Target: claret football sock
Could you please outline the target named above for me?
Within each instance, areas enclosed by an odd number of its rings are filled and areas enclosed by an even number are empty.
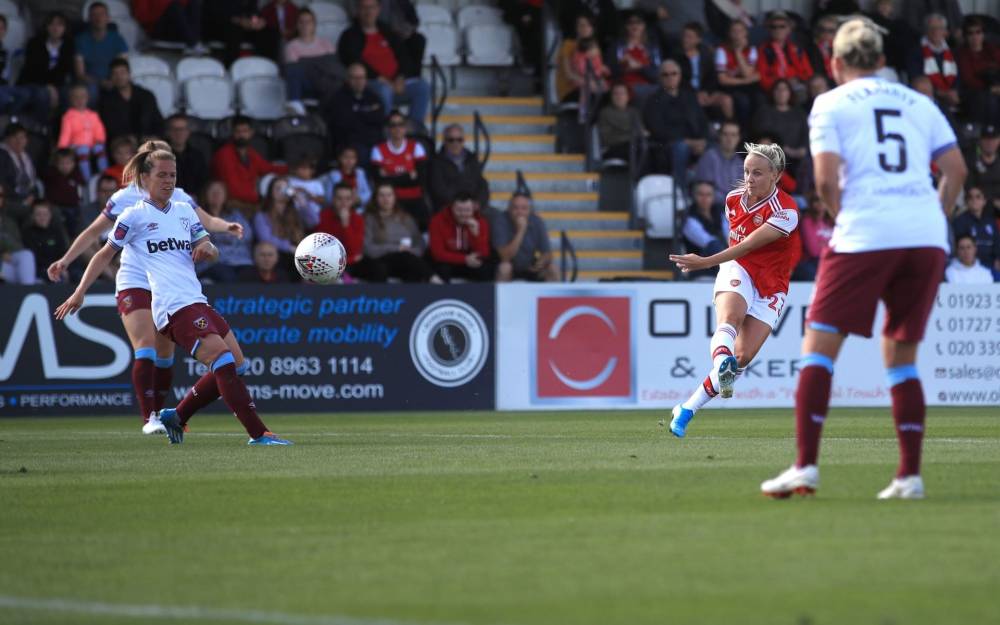
[[[720,323],[717,328],[710,342],[710,346],[713,368],[716,370],[724,359],[735,355],[735,343],[737,335],[737,331],[735,327],[727,323]]]
[[[188,391],[183,399],[176,407],[176,411],[182,425],[186,425],[190,418],[201,409],[209,405],[221,396],[220,395],[214,372],[210,371],[201,377]]]
[[[220,394],[227,405],[243,425],[249,435],[253,439],[258,439],[268,430],[256,413],[255,405],[244,383],[237,373],[235,362],[231,353],[226,352],[213,363],[212,368]]]
[[[921,453],[926,411],[922,385],[914,365],[889,368],[888,372],[892,404],[892,410],[900,452],[900,462],[897,473],[898,478],[920,475]]]
[[[158,412],[163,409],[172,384],[174,357],[165,358],[156,357],[154,375],[153,374],[155,398],[154,410]]]
[[[135,350],[135,358],[132,369],[132,381],[139,408],[144,422],[148,420],[151,413],[155,411],[154,369],[155,349],[150,347]]]
[[[822,427],[828,411],[832,383],[833,360],[823,354],[810,354],[802,357],[800,364],[801,368],[796,393],[796,433],[798,454],[795,466],[802,467],[817,464]]]
[[[682,404],[683,408],[696,412],[715,397],[718,395],[718,388],[713,381],[710,374],[704,379],[702,383],[689,399]]]

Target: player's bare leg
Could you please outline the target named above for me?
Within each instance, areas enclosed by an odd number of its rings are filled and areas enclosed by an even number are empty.
[[[813,322],[806,329],[800,362],[800,371],[796,395],[796,436],[798,452],[795,464],[778,476],[761,484],[761,490],[764,495],[776,498],[786,498],[793,494],[808,495],[813,494],[820,484],[817,463],[822,426],[828,412],[834,364],[845,337],[837,328]]]
[[[134,309],[122,317],[122,322],[134,350],[134,359],[132,371],[132,381],[143,422],[143,434],[165,433],[156,417],[154,376],[156,357],[156,330],[150,309]]]
[[[878,499],[904,498],[909,499],[919,499],[924,497],[924,488],[920,472],[921,455],[926,411],[922,386],[915,366],[918,343],[897,341],[887,337],[882,337],[882,352],[892,399],[892,411],[900,452],[900,461],[896,475],[888,487],[878,493]]]

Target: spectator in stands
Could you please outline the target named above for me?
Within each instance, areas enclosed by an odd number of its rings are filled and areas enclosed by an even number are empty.
[[[728,226],[724,214],[724,203],[715,200],[719,191],[710,181],[702,180],[694,183],[692,187],[693,209],[689,211],[682,227],[682,234],[688,252],[707,257],[728,248]],[[691,277],[714,276],[718,271],[714,267]]]
[[[294,203],[305,229],[310,231],[318,224],[321,210],[325,201],[323,184],[315,175],[317,166],[315,157],[306,156],[291,164],[289,180],[289,187],[294,194]]]
[[[524,67],[540,76],[544,57],[542,50],[542,2],[538,0],[500,0],[500,6],[503,11],[504,20],[518,33],[521,51],[521,59],[524,63]]]
[[[54,107],[57,97],[56,91],[45,86],[22,85],[15,85],[15,77],[13,72],[17,64],[17,60],[22,54],[23,50],[8,49],[7,34],[7,18],[0,13],[0,113],[4,114],[15,115],[23,114],[30,115],[43,124],[48,122],[48,115],[50,107]]]
[[[994,275],[977,257],[977,248],[975,240],[971,235],[965,234],[957,237],[956,244],[956,257],[951,260],[945,270],[945,279],[948,283],[965,284],[988,284],[994,282]]]
[[[108,176],[101,176],[97,182],[95,195],[95,199],[91,202],[84,204],[81,208],[79,223],[82,228],[93,222],[96,217],[106,208],[107,204],[111,197],[119,189],[119,182]],[[94,244],[88,255],[97,252],[103,244],[104,237],[100,237]],[[109,230],[113,224],[109,221],[108,226]]]
[[[130,67],[126,59],[115,59],[111,64],[111,88],[101,92],[98,109],[102,121],[106,129],[109,141],[126,134],[141,140],[149,137],[163,135],[163,118],[154,94],[150,91],[132,82]]]
[[[382,181],[376,185],[372,200],[366,209],[363,254],[372,261],[370,273],[364,278],[373,282],[383,282],[391,276],[406,282],[426,282],[433,279],[439,281],[423,258],[425,249],[424,240],[415,221],[397,202],[395,190],[391,184]]]
[[[887,66],[894,69],[897,74],[905,73],[912,76],[920,71],[920,55],[915,53],[919,39],[918,31],[911,28],[906,21],[896,15],[894,0],[876,0],[871,11],[866,15],[887,32],[883,37],[883,47]]]
[[[699,23],[693,22],[684,26],[681,42],[683,46],[678,60],[682,70],[682,83],[695,92],[699,106],[704,108],[717,109],[721,114],[721,119],[732,119],[734,115],[733,99],[730,95],[720,90],[714,65],[714,57],[710,48],[702,44],[703,28]]]
[[[269,173],[282,175],[287,173],[287,166],[274,164],[264,159],[250,144],[254,131],[249,118],[237,116],[232,120],[232,138],[216,152],[212,160],[212,176],[225,182],[231,204],[243,211],[246,216],[251,217],[257,212],[260,197],[257,187],[259,179]]]
[[[111,88],[110,73],[112,61],[128,53],[128,45],[117,31],[109,29],[110,19],[107,5],[99,1],[91,4],[88,10],[88,28],[76,35],[74,46],[76,55],[75,66],[76,79],[87,84],[90,101],[96,102],[99,88]]]
[[[629,160],[632,137],[643,132],[641,118],[637,109],[629,104],[629,87],[622,83],[615,83],[611,90],[611,96],[609,104],[603,107],[598,116],[597,127],[602,150],[602,159],[614,159]]]
[[[277,29],[269,26],[258,10],[257,0],[210,0],[204,4],[203,16],[205,31],[220,34],[225,45],[224,59],[227,65],[236,60],[241,55],[241,45],[246,42],[251,46],[254,54],[279,62],[281,35]]]
[[[422,144],[406,137],[406,121],[402,114],[397,111],[391,111],[386,125],[388,140],[372,148],[371,163],[376,172],[376,179],[379,183],[386,182],[393,186],[398,203],[414,218],[421,231],[426,231],[429,215],[426,201],[424,197],[422,183],[427,155]]]
[[[608,88],[608,79],[611,74],[610,70],[605,66],[596,39],[590,38],[586,38],[577,40],[577,48],[573,55],[572,62],[575,74],[581,80],[577,85],[579,96],[579,106],[581,123],[587,116],[586,108],[588,95],[600,95],[606,92]]]
[[[578,40],[595,37],[595,30],[592,18],[588,13],[581,13],[575,17],[575,36],[565,37],[557,53],[556,66],[556,86],[557,94],[561,102],[571,102],[580,100],[578,87],[582,82],[583,78],[576,71],[573,65],[573,56],[576,51]]]
[[[70,108],[66,110],[61,121],[61,127],[57,148],[71,148],[77,156],[78,167],[84,179],[89,180],[92,172],[92,161],[96,160],[99,171],[107,168],[108,164],[105,147],[106,143],[106,132],[105,127],[97,113],[87,107],[88,93],[86,86],[79,84],[70,89]]]
[[[10,215],[6,210],[5,193],[6,186],[0,186],[0,281],[12,284],[32,285],[36,283],[36,262],[33,252],[25,247],[22,241],[18,218]]]
[[[132,8],[133,16],[151,38],[164,41],[181,42],[185,45],[183,55],[202,55],[208,53],[208,49],[202,41],[203,0],[132,0]]]
[[[595,30],[591,35],[597,39],[599,47],[603,49],[607,48],[618,35],[620,31],[620,19],[619,10],[612,0],[579,0],[572,2],[559,2],[559,20],[561,29],[565,36],[569,37],[575,32],[576,20],[579,15],[584,14],[588,17]]]
[[[300,13],[297,5],[293,2],[289,0],[270,0],[261,8],[261,15],[269,27],[279,32],[285,41],[291,41],[296,35],[298,26],[297,21]]]
[[[717,48],[715,56],[716,77],[722,91],[729,94],[733,101],[734,115],[741,125],[748,125],[752,114],[760,98],[760,75],[757,70],[758,58],[758,49],[749,45],[748,28],[742,21],[735,20],[730,23],[727,41]]]
[[[655,144],[651,152],[655,171],[672,171],[675,183],[685,188],[687,183],[687,168],[692,155],[700,156],[706,148],[708,129],[707,119],[693,91],[681,88],[681,68],[676,61],[669,59],[661,63],[660,72],[661,88],[647,99],[643,112],[644,124]],[[667,164],[662,162],[665,157]]]
[[[1000,159],[998,153],[1000,146],[1000,127],[991,123],[983,128],[974,154],[967,156],[966,160],[970,165],[969,169],[970,173],[968,184],[973,185],[982,190],[988,202],[992,207],[995,214],[1000,215]]]
[[[332,97],[327,107],[326,121],[336,149],[348,146],[354,148],[363,167],[368,164],[373,147],[381,141],[386,110],[377,94],[367,87],[367,78],[365,66],[360,63],[353,63],[347,67],[347,81]]]
[[[697,162],[694,175],[696,181],[711,182],[715,193],[714,203],[723,203],[728,192],[743,179],[743,163],[744,157],[736,152],[741,136],[741,129],[737,121],[731,120],[723,123],[720,129],[718,145],[709,147]]]
[[[74,237],[80,232],[81,223],[80,218],[82,198],[81,191],[86,184],[77,167],[75,153],[70,149],[57,149],[53,154],[43,176],[45,192],[45,199],[53,206],[53,212],[61,216],[61,220],[65,225],[67,233]],[[48,267],[48,263],[43,266]]]
[[[201,200],[201,206],[209,214],[240,225],[244,228],[242,238],[227,232],[211,233],[211,242],[220,250],[217,261],[210,264],[202,264],[197,267],[199,277],[218,283],[230,283],[236,281],[241,270],[252,267],[254,263],[252,253],[253,231],[250,224],[240,211],[228,205],[225,184],[218,180],[213,180],[207,186]]]
[[[769,38],[758,48],[758,71],[761,77],[760,85],[765,93],[770,93],[775,82],[780,79],[786,79],[793,91],[805,96],[806,88],[805,83],[813,75],[814,71],[805,53],[791,39],[792,23],[787,13],[783,11],[774,11],[768,15],[767,24]]]
[[[125,166],[137,152],[137,145],[135,139],[130,135],[124,135],[112,140],[110,147],[110,151],[112,159],[111,164],[100,174],[110,176],[121,182]]]
[[[24,62],[18,84],[25,85],[48,85],[64,92],[73,79],[75,71],[75,50],[73,38],[67,37],[67,21],[64,15],[56,11],[47,15],[42,28],[27,44],[25,52]]]
[[[365,235],[365,218],[355,208],[356,198],[354,189],[346,182],[340,181],[335,184],[332,190],[332,205],[323,209],[320,214],[320,219],[315,231],[328,233],[339,239],[345,248],[347,263],[345,273],[353,279],[371,279],[372,275],[385,281],[384,274],[379,273],[380,267],[373,267],[373,261],[363,255]]]
[[[788,80],[779,79],[772,85],[769,103],[759,107],[753,118],[751,129],[753,134],[768,134],[778,137],[778,141],[785,153],[789,171],[794,171],[801,160],[808,154],[808,130],[807,115],[803,109],[795,105],[793,100],[795,96]]]
[[[370,85],[380,96],[385,111],[390,110],[404,98],[409,102],[409,118],[418,129],[422,126],[428,111],[430,96],[430,86],[418,73],[408,77],[406,68],[413,72],[412,64],[419,66],[421,59],[410,59],[399,37],[386,26],[378,22],[380,11],[379,0],[360,0],[358,4],[357,17],[353,24],[343,32],[338,43],[337,52],[341,62],[347,65],[360,62],[366,69],[368,78],[372,81]]]
[[[960,98],[965,102],[969,117],[976,122],[989,123],[1000,119],[1000,47],[993,43],[985,41],[984,22],[980,17],[970,17],[965,26],[965,45],[959,48],[957,62],[961,89]]]
[[[807,111],[811,111],[813,103],[818,96],[830,90],[832,85],[831,80],[820,74],[816,74],[808,80],[808,100],[804,109]]]
[[[464,142],[464,131],[460,124],[450,124],[443,131],[443,145],[431,163],[428,187],[432,203],[432,210],[437,211],[451,203],[458,192],[464,192],[472,196],[480,206],[488,206],[490,198],[488,183],[483,175],[482,168],[475,154],[466,148]]]
[[[18,122],[10,122],[4,130],[3,142],[0,146],[0,183],[6,191],[6,213],[18,220],[26,216],[36,197],[39,182],[31,156],[27,151],[29,138],[27,129]]]
[[[40,199],[33,203],[30,220],[22,230],[22,240],[25,248],[31,251],[34,255],[38,282],[49,282],[45,269],[52,263],[62,257],[68,248],[69,242],[65,231],[53,218],[52,208],[46,200]]]
[[[530,195],[520,191],[515,191],[510,198],[506,211],[497,215],[490,226],[492,244],[498,255],[497,281],[504,282],[515,280],[524,280],[536,282],[554,282],[559,280],[558,271],[554,264],[549,239],[548,231],[544,221],[534,212]]]
[[[978,259],[983,265],[1000,276],[1000,233],[992,215],[986,213],[986,197],[982,190],[974,185],[966,188],[965,197],[966,210],[955,217],[952,222],[952,230],[957,240],[963,236],[970,236],[974,239],[977,250]]]
[[[201,152],[190,145],[189,141],[191,134],[190,122],[187,116],[179,113],[171,116],[165,121],[166,131],[166,138],[176,158],[177,172],[177,186],[194,196],[201,194],[209,177],[208,164],[205,157]]]
[[[281,258],[277,248],[272,243],[261,241],[254,246],[253,258],[254,264],[250,267],[244,267],[238,273],[238,280],[241,282],[267,284],[286,283],[290,281],[290,275],[281,264]]]
[[[702,24],[706,22],[706,2],[702,0],[638,0],[635,5],[637,9],[646,13],[653,19],[657,27],[656,31],[662,47],[672,54],[676,53],[679,49],[683,26],[690,23],[695,22]]]
[[[743,5],[741,0],[713,0],[706,4],[705,11],[706,20],[710,31],[719,42],[727,39],[733,21],[737,21],[743,24],[747,30],[754,34],[760,29],[755,18]]]
[[[790,195],[801,205],[805,201],[799,202],[799,198],[802,198],[797,177],[786,167],[780,175],[776,186]],[[777,136],[772,133],[758,134],[755,143],[765,145],[779,143]],[[804,162],[812,162],[809,158]]]
[[[837,18],[832,15],[826,15],[817,20],[813,33],[813,40],[806,45],[806,54],[814,71],[814,76],[821,75],[832,80],[832,75],[830,67],[832,56],[832,43],[838,27]]]
[[[662,61],[660,47],[647,35],[646,22],[639,13],[632,13],[626,20],[625,36],[617,41],[608,55],[611,60],[611,71],[615,79],[624,83],[640,102],[657,88],[657,79],[658,69]]]
[[[332,41],[316,34],[317,23],[314,13],[306,7],[298,12],[296,37],[287,43],[284,50],[285,76],[289,110],[298,115],[306,115],[303,98],[319,99],[325,94],[332,92],[342,75],[342,68],[335,58],[336,49]]]
[[[826,205],[816,192],[809,194],[807,210],[803,211],[800,218],[800,229],[802,244],[802,254],[799,262],[793,272],[793,279],[799,281],[814,281],[818,270],[820,259],[824,250],[828,245],[833,233],[834,221],[830,215]]]
[[[454,277],[475,282],[488,282],[494,279],[496,272],[496,264],[491,258],[489,227],[485,219],[478,213],[475,200],[468,191],[460,191],[454,198],[450,205],[436,213],[431,220],[429,231],[429,250],[434,272],[446,282],[451,282]]]
[[[300,215],[293,202],[294,192],[290,187],[287,177],[278,176],[271,181],[261,209],[254,218],[253,222],[255,234],[258,240],[274,245],[280,257],[280,267],[290,272],[294,272],[294,254],[296,247],[305,234]]]
[[[372,193],[365,169],[358,167],[358,155],[356,149],[350,146],[344,146],[337,155],[337,166],[320,178],[324,188],[324,196],[327,203],[332,203],[335,198],[335,186],[343,181],[355,194],[354,204],[360,211],[370,200]]]
[[[938,14],[945,18],[946,24],[951,26],[951,31],[946,30],[943,36],[961,40],[962,32],[960,27],[963,17],[962,9],[958,0],[922,0],[918,1],[908,0],[899,3],[901,16],[914,32],[922,32],[926,27],[928,17],[932,14]]]
[[[946,18],[940,14],[932,13],[926,17],[924,37],[920,41],[922,60],[922,74],[929,78],[934,90],[934,96],[942,106],[951,110],[956,110],[960,103],[960,98],[958,90],[958,67],[952,52],[946,40],[948,32],[948,23]]]

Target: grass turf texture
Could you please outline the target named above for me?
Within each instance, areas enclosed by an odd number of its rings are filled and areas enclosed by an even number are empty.
[[[818,497],[775,502],[759,496],[758,484],[788,466],[793,456],[792,411],[705,411],[693,422],[688,439],[674,439],[651,412],[269,416],[271,426],[297,443],[291,448],[251,448],[232,417],[196,417],[184,445],[170,447],[164,437],[142,437],[134,418],[0,420],[0,623],[353,623],[574,623],[693,623],[840,624],[997,623],[1000,564],[1000,408],[931,410],[925,453],[926,501],[876,502],[874,496],[893,476],[898,451],[887,410],[834,410],[827,422]],[[71,600],[59,612],[47,604],[25,607],[25,598]],[[140,615],[120,606],[146,606]]]

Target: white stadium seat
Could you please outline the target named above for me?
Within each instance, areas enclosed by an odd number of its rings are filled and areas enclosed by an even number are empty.
[[[238,58],[232,65],[230,69],[230,74],[233,81],[236,85],[247,78],[265,76],[278,76],[280,72],[278,66],[271,60],[265,57],[253,56]]]
[[[336,46],[341,35],[349,26],[349,22],[345,21],[319,21],[317,24],[317,36],[324,38],[332,42]]]
[[[188,114],[202,119],[219,120],[230,116],[234,113],[232,103],[233,97],[232,86],[228,78],[213,76],[195,76],[186,81],[183,87]]]
[[[507,24],[475,24],[467,27],[465,31],[466,51],[466,62],[473,66],[504,66],[511,65],[514,60],[512,51],[513,39],[513,31]]]
[[[29,34],[24,20],[15,14],[6,15],[7,21],[7,33],[3,41],[3,47],[12,53],[23,49],[27,42]]]
[[[183,83],[192,78],[202,76],[210,76],[218,78],[225,78],[227,74],[225,66],[219,61],[211,57],[187,57],[180,60],[176,67],[176,78],[179,83]]]
[[[642,178],[636,188],[636,202],[638,217],[645,220],[646,226],[646,234],[651,238],[673,238],[675,229],[674,224],[676,210],[682,210],[684,206],[675,206],[674,186],[672,177],[663,175],[649,175]]]
[[[162,115],[166,117],[172,114],[176,111],[176,84],[174,80],[168,76],[156,74],[141,74],[137,75],[133,75],[133,82],[151,91],[156,98],[158,106]]]
[[[132,76],[154,76],[171,77],[171,70],[169,64],[161,58],[156,56],[130,53],[127,58]]]
[[[459,28],[463,30],[472,25],[477,24],[503,24],[503,18],[502,11],[498,8],[490,6],[480,5],[470,5],[460,9],[457,16],[457,24]]]
[[[245,115],[254,119],[271,120],[278,119],[286,115],[285,107],[286,99],[284,80],[276,76],[255,76],[243,80],[238,83],[238,90],[241,112]]]
[[[453,25],[434,23],[425,25],[421,24],[420,31],[425,37],[427,41],[423,62],[424,65],[430,65],[431,55],[436,55],[441,66],[454,66],[462,64],[459,49],[459,36],[457,28]]]
[[[20,10],[17,4],[12,0],[0,0],[0,13],[9,19],[12,16],[20,16]]]
[[[349,18],[346,11],[342,6],[330,2],[320,1],[313,1],[307,6],[314,14],[317,22],[327,21],[342,22],[349,22]]]
[[[112,23],[123,17],[132,19],[132,15],[129,3],[124,0],[100,0],[103,3],[107,6]],[[99,0],[86,0],[88,1],[83,4],[82,17],[84,22],[88,22],[88,17],[90,5]]]
[[[117,30],[128,46],[129,50],[137,50],[145,40],[145,33],[141,26],[131,18],[120,18],[114,23]]]
[[[424,3],[416,5],[416,10],[421,26],[432,24],[441,24],[454,25],[454,21],[451,12],[446,8],[438,5]]]

